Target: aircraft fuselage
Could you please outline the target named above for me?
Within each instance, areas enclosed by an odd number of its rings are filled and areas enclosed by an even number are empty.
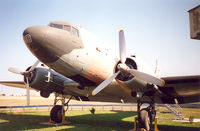
[[[25,43],[29,49],[38,59],[57,72],[77,82],[82,86],[92,87],[91,90],[103,81],[113,74],[116,70],[115,66],[120,60],[112,54],[109,49],[105,48],[99,40],[93,36],[93,35],[83,28],[79,28],[69,23],[61,22],[53,22],[46,26],[36,26],[30,27],[25,30],[23,34]],[[113,89],[111,85],[110,89],[106,89],[107,93],[113,93],[113,90],[120,90],[116,88],[121,88],[127,92],[131,97],[131,93],[134,89],[134,91],[141,92],[148,91],[147,82],[131,77],[124,81],[122,80],[118,80],[118,84],[115,80],[110,84],[114,85]],[[130,65],[132,68],[153,74],[151,73],[142,61],[134,56],[134,57],[127,58],[134,63],[134,65]],[[58,26],[58,25],[62,25],[62,29]],[[115,95],[119,95],[119,93]]]

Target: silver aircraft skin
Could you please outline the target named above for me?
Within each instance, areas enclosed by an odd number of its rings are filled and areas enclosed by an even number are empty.
[[[63,95],[68,97],[73,96],[76,100],[90,101],[113,102],[119,102],[130,103],[143,101],[149,103],[167,103],[171,104],[180,103],[200,102],[200,75],[192,76],[176,76],[160,78],[154,71],[149,70],[142,60],[135,55],[127,57],[126,54],[126,49],[123,29],[119,31],[120,58],[116,57],[112,53],[107,47],[103,46],[103,43],[85,29],[66,22],[52,22],[47,26],[32,26],[24,30],[23,35],[24,41],[29,50],[37,57],[39,61],[43,63],[49,67],[49,69],[45,68],[37,67],[38,61],[33,65],[23,72],[13,68],[9,68],[10,71],[24,76],[24,82],[0,82],[1,84],[23,88],[31,88],[40,91],[41,96],[46,98],[52,93]],[[30,91],[27,89],[27,94]]]

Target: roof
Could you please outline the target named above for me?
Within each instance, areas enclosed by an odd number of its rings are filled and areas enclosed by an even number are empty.
[[[188,12],[190,12],[197,9],[198,8],[200,8],[200,5],[197,6],[189,10]]]

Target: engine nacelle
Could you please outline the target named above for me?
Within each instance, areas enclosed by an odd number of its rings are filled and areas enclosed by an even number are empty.
[[[136,78],[132,75],[130,73],[124,72],[120,72],[116,78],[116,81],[121,85],[124,87],[125,85],[125,87],[135,91],[142,91],[147,90],[143,87],[146,87],[147,84],[148,83],[140,79]],[[137,70],[151,74],[153,73],[148,68],[144,62],[134,56],[135,57],[129,57],[127,58],[125,63],[130,69],[134,69]],[[120,61],[116,63],[114,71],[115,73],[118,72],[119,68],[118,70],[117,65],[121,63],[121,61]],[[134,89],[133,87],[138,87]]]
[[[40,90],[40,95],[43,97],[49,97],[50,93],[55,92],[63,93],[64,85],[64,81],[70,81],[69,79],[62,75],[52,70],[51,70],[44,68],[38,68],[40,67],[36,68],[32,71],[30,76],[28,78],[30,87],[31,87],[37,90]],[[26,78],[24,78],[25,83],[27,83]]]
[[[124,81],[128,81],[134,78],[133,77],[130,73],[123,72],[120,72],[116,78],[117,80]],[[136,69],[137,71],[137,64],[134,59],[133,60],[130,56],[130,58],[127,58],[125,62],[126,65],[131,69]],[[115,73],[118,72],[119,68],[118,70],[117,65],[121,63],[121,61],[118,61],[116,65],[115,66],[115,71],[114,69]]]

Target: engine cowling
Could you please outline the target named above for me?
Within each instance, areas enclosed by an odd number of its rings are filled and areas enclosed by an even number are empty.
[[[117,82],[121,85],[126,87],[127,88],[128,88],[133,91],[140,91],[145,90],[144,87],[146,87],[147,83],[147,82],[144,81],[135,77],[132,75],[130,73],[121,71],[116,78],[115,78]],[[131,57],[127,57],[125,63],[130,69],[133,69],[144,72],[148,72],[148,74],[150,70],[149,70],[147,65],[141,60],[140,59],[135,57],[135,56]],[[114,73],[118,72],[118,70],[119,70],[117,66],[122,62],[120,61],[118,62],[117,62],[114,69]],[[138,87],[136,88],[133,87]]]
[[[134,76],[129,73],[125,72],[121,72],[117,75],[116,79],[121,81],[125,81],[123,82],[128,81],[132,79],[133,79]],[[127,58],[125,62],[126,65],[131,69],[136,69],[137,71],[137,65],[135,61],[136,60],[134,60],[130,57],[131,58]],[[119,63],[120,65],[121,61],[118,61],[116,65],[115,66],[115,70],[114,68],[115,73],[118,72],[119,69],[117,67]]]
[[[70,81],[69,79],[62,75],[52,70],[46,69],[47,68],[43,68],[37,67],[39,68],[36,68],[32,71],[31,71],[29,76],[28,77],[30,87],[31,87],[37,90],[40,90],[40,95],[47,98],[53,92],[63,93],[64,85],[64,81]],[[25,83],[27,83],[26,80],[26,78],[24,78]],[[27,69],[28,70],[30,67]]]

